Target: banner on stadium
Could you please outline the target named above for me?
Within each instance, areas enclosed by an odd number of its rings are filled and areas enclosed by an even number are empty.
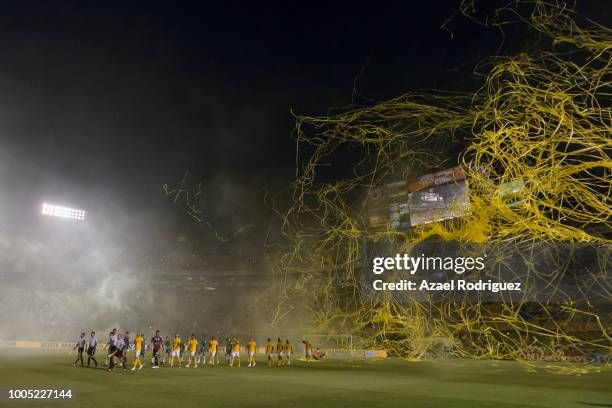
[[[321,351],[325,352],[326,357],[343,358],[387,358],[388,356],[386,350],[348,350],[344,349],[340,350],[336,349],[326,349],[324,347]]]
[[[460,166],[457,166],[452,168],[433,173],[426,174],[420,177],[415,181],[410,183],[408,186],[408,192],[415,192],[436,186],[465,180],[465,174],[463,170]]]
[[[14,348],[37,349],[60,349],[71,348],[75,346],[75,342],[48,342],[34,341],[18,340],[16,341],[0,341],[0,348]],[[102,348],[104,345],[98,344],[97,348]]]

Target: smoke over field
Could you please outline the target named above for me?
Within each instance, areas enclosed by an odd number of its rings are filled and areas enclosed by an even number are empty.
[[[112,328],[149,331],[159,328],[166,334],[179,330],[186,334],[226,334],[259,330],[265,323],[265,316],[252,307],[269,284],[266,273],[269,262],[261,250],[263,243],[248,245],[254,226],[227,241],[219,241],[210,226],[198,223],[164,196],[161,188],[151,191],[151,199],[146,206],[131,207],[114,196],[115,192],[94,187],[69,185],[35,165],[24,172],[20,165],[24,158],[5,154],[0,166],[0,184],[5,192],[0,197],[0,334],[0,339],[66,340],[74,338],[79,332],[93,330],[105,333]],[[234,231],[240,223],[240,196],[245,194],[237,184],[233,193],[215,194],[215,188],[229,189],[220,183],[208,187],[216,197],[215,206],[222,209],[222,201],[231,201],[233,218],[225,214],[210,218],[219,229],[218,234]],[[41,214],[42,201],[86,210],[85,221],[53,217]],[[20,181],[31,180],[37,175],[36,187]]]

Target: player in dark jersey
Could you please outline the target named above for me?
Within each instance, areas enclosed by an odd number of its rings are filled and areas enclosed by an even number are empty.
[[[123,345],[120,355],[121,353],[121,362],[124,368],[126,368],[125,367],[127,363],[127,355],[130,347],[131,341],[130,335],[129,331],[126,331],[123,337]]]
[[[116,330],[112,330],[110,341],[111,345],[109,350],[114,350],[107,357],[110,358],[110,365],[106,371],[112,371],[115,367],[115,359],[118,359],[125,370],[125,361],[123,358],[123,350],[125,346],[125,342],[122,337],[117,335]],[[113,331],[115,334],[113,335]]]
[[[116,329],[113,329],[109,334],[109,340],[108,355],[109,363],[107,371],[112,371],[115,365],[115,357],[117,350],[118,338]]]
[[[87,366],[90,367],[90,362],[93,360],[96,368],[97,366],[97,362],[94,356],[96,351],[98,341],[94,331],[92,331],[90,337],[89,341],[87,345]]]
[[[162,367],[165,362],[166,362],[166,358],[170,359],[170,354],[172,349],[171,346],[171,342],[168,336],[165,336],[164,345],[165,352],[162,357]]]
[[[163,352],[164,346],[162,337],[159,335],[160,331],[156,329],[155,334],[151,339],[152,355],[152,368],[159,368],[160,363],[159,354]]]
[[[232,350],[232,342],[230,338],[228,337],[226,340],[225,350],[226,354],[226,364],[229,365],[230,363],[231,356]]]
[[[179,353],[179,359],[182,365],[183,362],[184,364],[184,357],[186,349],[186,343],[184,343],[182,339],[180,339],[179,348],[180,346]]]
[[[207,344],[205,335],[202,335],[199,341],[198,350],[196,361],[197,364],[205,364],[206,360]]]
[[[86,333],[82,332],[77,342],[73,348],[73,350],[77,349],[77,357],[73,364],[74,367],[76,367],[77,362],[81,361],[80,362],[81,367],[85,366],[84,365],[83,358],[83,354],[87,341],[85,338],[85,334]]]

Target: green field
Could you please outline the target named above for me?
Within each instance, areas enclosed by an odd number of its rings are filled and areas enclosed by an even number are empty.
[[[110,407],[189,407],[193,406],[218,407],[348,407],[565,407],[612,407],[612,374],[610,370],[582,375],[562,375],[543,372],[528,372],[518,364],[510,362],[452,360],[415,362],[393,359],[373,361],[359,360],[325,360],[308,364],[296,360],[293,366],[268,368],[260,357],[257,368],[208,367],[171,369],[167,368],[153,369],[149,367],[135,372],[119,370],[109,374],[103,369],[73,368],[71,364],[74,357],[67,356],[65,352],[19,350],[0,350],[0,388],[3,394],[0,400],[1,407]],[[7,388],[55,388],[72,389],[74,399],[70,401],[7,401]]]

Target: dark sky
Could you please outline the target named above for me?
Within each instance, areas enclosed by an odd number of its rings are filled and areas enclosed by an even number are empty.
[[[294,176],[294,144],[289,135],[294,123],[289,111],[311,114],[326,112],[327,107],[350,104],[354,77],[363,69],[359,84],[361,93],[375,99],[385,99],[412,90],[456,84],[477,60],[494,52],[499,36],[462,20],[451,22],[455,38],[439,27],[455,10],[457,1],[401,2],[371,2],[362,7],[355,3],[287,3],[284,7],[256,5],[252,2],[151,2],[9,1],[0,3],[0,176],[6,206],[12,210],[35,207],[46,197],[85,207],[90,201],[109,202],[134,213],[158,206],[164,210],[161,184],[178,182],[187,168],[205,185],[206,216],[223,223],[224,218],[233,220],[226,231],[264,216],[263,191],[281,192]]]

